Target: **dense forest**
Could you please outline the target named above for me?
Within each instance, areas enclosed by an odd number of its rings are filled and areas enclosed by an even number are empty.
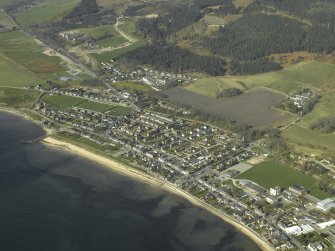
[[[179,73],[183,72],[192,71],[199,71],[207,73],[211,75],[223,75],[225,70],[225,61],[221,59],[215,57],[201,56],[193,53],[186,49],[183,49],[176,46],[164,45],[166,46],[159,45],[153,46],[147,46],[128,53],[124,56],[124,60],[146,65],[152,65],[156,68],[160,70],[166,70]]]
[[[256,0],[246,8],[236,7],[232,0],[196,0],[191,4],[177,6],[167,14],[154,19],[142,19],[138,24],[139,34],[152,42],[155,46],[166,45],[168,37],[202,19],[208,13],[223,17],[229,15],[240,14],[237,20],[229,23],[210,35],[203,36],[200,41],[192,41],[194,45],[199,46],[213,55],[226,58],[230,63],[230,73],[235,75],[267,72],[281,69],[280,65],[269,60],[268,56],[274,53],[288,53],[296,51],[306,51],[321,54],[327,54],[335,51],[335,18],[333,14],[335,10],[335,3],[330,0],[317,0],[313,1],[307,0]],[[217,6],[211,10],[210,6]]]

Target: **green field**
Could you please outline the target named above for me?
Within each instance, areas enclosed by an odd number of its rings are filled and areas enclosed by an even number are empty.
[[[114,87],[119,90],[140,91],[138,92],[149,92],[153,90],[148,86],[144,84],[140,83],[130,82],[116,82],[118,83],[113,83],[113,87]]]
[[[136,27],[136,23],[130,20],[124,20],[119,26],[120,29],[126,33],[132,35],[136,35],[137,30]]]
[[[303,128],[299,126],[293,126],[283,132],[283,137],[286,138],[289,143],[294,146],[295,149],[300,152],[299,149],[304,153],[308,153],[316,155],[321,155],[325,154],[335,156],[335,134],[322,134],[316,131],[307,128]]]
[[[16,0],[1,0],[0,3],[0,7],[3,7],[8,5],[15,1]]]
[[[59,74],[65,74],[66,69],[60,64],[64,62],[59,57],[55,56],[50,56],[43,54],[43,48],[36,43],[33,38],[28,35],[24,33],[19,31],[11,32],[1,33],[0,40],[0,53],[11,59],[13,61],[27,70],[27,72],[31,72],[32,74],[36,74],[41,77],[47,78]]]
[[[27,27],[34,24],[38,24],[42,23],[46,21],[51,21],[52,19],[56,19],[65,15],[71,11],[75,7],[80,3],[80,0],[60,0],[56,1],[44,1],[28,9],[22,11],[15,14],[17,20],[23,27]]]
[[[208,96],[213,97],[222,89],[228,89],[234,87],[245,89],[251,89],[257,86],[265,86],[285,93],[289,93],[297,89],[302,85],[308,87],[321,88],[329,85],[330,86],[335,87],[335,65],[325,64],[313,61],[307,61],[309,62],[304,62],[291,66],[280,71],[255,75],[241,76],[235,76],[215,77],[199,79],[199,80],[185,87],[184,88],[197,93]]]
[[[77,106],[82,103],[86,102],[87,100],[83,98],[67,96],[47,96],[43,98],[43,100],[53,106],[64,109],[74,107],[72,106]]]
[[[108,112],[109,115],[116,116],[123,116],[130,112],[132,109],[128,107],[121,106],[117,106],[115,107]]]
[[[302,119],[299,124],[303,126],[303,127],[310,128],[311,125],[316,122],[323,118],[330,118],[335,117],[335,94],[331,93],[324,93],[320,101],[319,102],[311,112],[305,115]]]
[[[114,37],[113,37],[97,41],[97,45],[104,48],[111,47],[116,47],[128,41],[124,37],[120,36],[116,36]]]
[[[3,26],[11,29],[12,28],[16,26],[7,16],[4,12],[0,10],[0,26]]]
[[[4,57],[0,55],[0,86],[14,86],[18,87],[35,85],[41,83],[42,81],[34,74],[28,71],[11,61]]]
[[[114,108],[115,108],[115,106],[107,104],[100,103],[91,101],[87,101],[87,102],[80,103],[79,105],[76,105],[77,107],[93,111],[100,112],[105,112]]]
[[[299,152],[307,152],[311,154],[320,155],[324,153],[334,155],[335,153],[335,134],[324,134],[320,132],[315,130],[311,130],[311,125],[317,122],[323,118],[331,118],[335,117],[335,94],[331,93],[324,93],[320,101],[311,112],[306,114],[299,122],[298,125],[291,127],[283,132],[283,136],[287,139],[289,143],[293,145],[295,149]]]
[[[236,177],[238,179],[245,179],[250,180],[255,182],[261,186],[267,189],[271,187],[278,186],[282,188],[287,188],[292,185],[296,184],[304,187],[309,190],[310,194],[318,198],[323,199],[329,197],[326,193],[319,189],[318,183],[316,179],[312,177],[294,169],[279,163],[275,161],[270,160],[254,166],[254,167]]]
[[[63,109],[68,109],[74,107],[76,107],[93,111],[98,112],[107,112],[108,110],[108,114],[115,116],[121,116],[126,114],[133,109],[130,109],[132,108],[117,105],[107,104],[91,101],[80,97],[64,96],[56,95],[54,96],[45,96],[43,99],[44,101],[52,106]]]
[[[40,93],[32,90],[28,90],[18,89],[12,88],[0,87],[0,105],[3,106],[8,106],[14,108],[27,108],[36,101]]]

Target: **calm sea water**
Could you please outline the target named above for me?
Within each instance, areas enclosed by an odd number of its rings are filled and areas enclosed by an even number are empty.
[[[31,139],[43,135],[43,130],[32,123],[5,113],[0,113],[0,251],[7,251],[106,251],[225,251],[245,250],[249,251],[258,250],[257,246],[248,238],[238,232],[232,227],[205,211],[194,206],[185,200],[159,189],[118,174],[87,160],[61,151],[48,148],[41,144],[29,145],[20,144],[21,139]]]

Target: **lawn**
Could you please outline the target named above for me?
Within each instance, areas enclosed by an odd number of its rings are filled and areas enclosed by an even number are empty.
[[[19,31],[11,32],[1,33],[0,40],[0,53],[4,55],[16,63],[24,68],[28,71],[37,75],[43,78],[47,78],[56,74],[61,74],[65,73],[65,68],[60,64],[63,63],[62,59],[56,56],[50,56],[43,54],[44,48],[40,46],[35,42],[33,38],[28,35],[24,33]]]
[[[88,102],[79,103],[81,104],[76,105],[77,107],[93,111],[100,112],[105,112],[114,108],[115,108],[115,106],[107,104],[100,103],[91,101],[86,101]]]
[[[0,102],[1,106],[8,106],[16,108],[27,108],[36,101],[40,93],[32,90],[28,90],[18,89],[12,88],[0,87]]]
[[[65,16],[68,13],[80,3],[80,0],[60,0],[56,1],[44,1],[28,9],[25,9],[15,14],[17,20],[23,27],[27,27],[34,24],[38,24]]]
[[[220,89],[227,89],[235,87],[247,90],[257,86],[265,86],[285,93],[289,93],[297,89],[302,85],[309,87],[320,88],[328,86],[335,87],[335,65],[325,64],[313,61],[307,61],[309,62],[304,62],[291,66],[280,71],[266,73],[254,75],[242,76],[213,77],[201,79],[183,88],[197,93],[211,97],[215,97]]]
[[[4,57],[0,55],[0,76],[1,74],[0,82],[0,86],[14,86],[18,87],[35,85],[41,83],[41,79],[40,79],[34,74],[28,71],[11,61]]]
[[[278,186],[282,188],[287,188],[292,185],[296,184],[304,187],[309,190],[310,194],[318,198],[323,199],[329,196],[323,191],[319,189],[318,183],[316,179],[301,172],[275,161],[269,160],[271,161],[266,161],[257,165],[245,172],[236,177],[239,179],[245,179],[250,180],[255,182],[261,186],[268,189],[271,187]]]
[[[148,86],[144,84],[132,82],[116,82],[118,83],[114,83],[113,86],[114,87],[119,90],[140,91],[138,92],[149,92],[153,90]]]
[[[46,96],[42,99],[46,102],[53,106],[64,109],[74,107],[72,106],[77,106],[82,103],[87,102],[87,100],[83,98],[67,96]]]
[[[122,106],[117,106],[115,107],[108,112],[109,115],[116,116],[123,116],[130,112],[132,109],[128,107]]]

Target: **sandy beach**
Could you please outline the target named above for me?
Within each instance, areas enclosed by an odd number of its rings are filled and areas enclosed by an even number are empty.
[[[197,198],[187,193],[176,187],[171,183],[159,180],[151,176],[115,160],[103,157],[96,154],[87,150],[69,143],[58,140],[51,137],[48,137],[43,140],[44,144],[50,147],[57,148],[63,150],[65,150],[78,155],[82,157],[87,158],[107,167],[120,174],[128,176],[146,183],[154,186],[158,186],[166,191],[171,192],[184,198],[191,202],[191,203],[200,207],[206,210],[220,218],[226,222],[232,225],[239,231],[246,235],[250,238],[258,245],[260,249],[265,251],[270,250],[275,250],[268,243],[264,241],[252,230],[236,221],[232,218]]]

